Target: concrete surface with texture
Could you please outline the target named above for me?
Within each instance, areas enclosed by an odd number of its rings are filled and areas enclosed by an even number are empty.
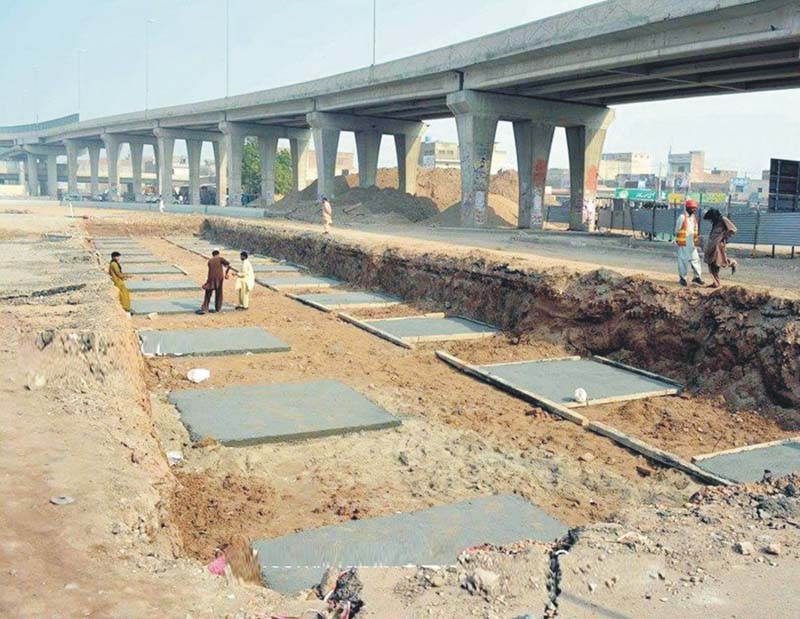
[[[707,471],[730,480],[743,483],[760,481],[767,469],[776,477],[800,471],[800,439],[793,439],[776,444],[772,444],[733,451],[696,459],[696,464]]]
[[[163,274],[183,274],[183,271],[174,265],[164,264],[154,264],[150,265],[131,266],[127,267],[123,265],[123,271],[125,274],[138,275]]]
[[[253,547],[258,550],[262,576],[270,588],[286,593],[308,588],[318,583],[325,569],[330,566],[335,568],[419,565],[450,565],[455,563],[458,555],[470,547],[485,543],[500,545],[528,539],[550,542],[566,534],[568,528],[521,497],[514,495],[496,495],[435,507],[415,512],[352,521],[305,531],[292,535],[253,542]]]
[[[188,280],[131,280],[127,282],[128,291],[133,292],[145,292],[168,291],[183,291],[188,290],[201,291],[201,286],[192,281]]]
[[[325,310],[331,310],[347,308],[380,307],[385,307],[399,304],[402,300],[397,297],[381,293],[362,291],[345,291],[341,292],[298,295],[292,297],[309,305]]]
[[[182,421],[195,441],[205,437],[212,437],[226,445],[240,446],[271,442],[281,442],[387,428],[399,425],[401,421],[358,392],[340,382],[329,380],[288,384],[241,385],[215,389],[197,389],[172,392],[169,399],[179,410]]]
[[[456,339],[467,339],[485,337],[497,334],[498,330],[488,325],[461,317],[438,317],[416,316],[414,317],[368,320],[362,321],[370,326],[387,333],[394,337],[410,343],[426,341],[432,341]]]
[[[144,355],[163,355],[167,356],[190,355],[217,355],[250,353],[284,352],[291,350],[288,345],[260,327],[236,327],[232,328],[223,328],[138,331]]]
[[[174,314],[195,312],[200,309],[202,302],[202,298],[199,294],[197,299],[175,299],[161,298],[151,299],[147,298],[143,299],[133,299],[131,302],[131,314],[148,314],[152,313],[163,314]],[[232,310],[231,305],[223,305],[222,311],[228,311]]]
[[[328,288],[344,283],[336,279],[320,276],[304,275],[302,276],[287,276],[265,277],[257,277],[256,281],[262,285],[277,290],[305,289],[320,288]]]

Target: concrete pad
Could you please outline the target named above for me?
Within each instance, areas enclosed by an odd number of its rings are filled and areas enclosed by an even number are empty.
[[[255,273],[301,273],[305,272],[305,268],[296,265],[266,261],[266,259],[262,259],[258,261],[251,260],[252,265]]]
[[[422,565],[454,565],[459,554],[470,547],[486,543],[501,545],[529,539],[550,542],[567,534],[567,527],[522,498],[514,495],[499,495],[435,507],[415,512],[352,521],[301,532],[297,534],[254,542],[252,546],[258,550],[262,577],[271,589],[287,593],[309,588],[318,583],[326,568]]]
[[[166,298],[146,299],[133,299],[131,302],[131,314],[148,314],[152,313],[165,314],[193,313],[200,309],[202,302],[202,295],[199,293],[197,299],[172,299]],[[222,311],[232,311],[232,306],[224,304]]]
[[[201,286],[193,281],[187,280],[129,280],[127,283],[128,291],[133,292],[176,291],[182,291],[191,290],[201,292]]]
[[[217,355],[250,353],[284,352],[290,350],[289,346],[260,327],[243,327],[239,328],[223,328],[139,331],[142,348],[142,352],[146,355],[168,356],[191,355]]]
[[[278,291],[296,289],[328,288],[342,284],[340,280],[321,276],[302,275],[298,276],[257,277],[256,281],[262,285]]]
[[[123,271],[125,274],[136,275],[163,274],[186,274],[176,266],[163,263],[159,264],[132,266],[126,267],[123,263]]]
[[[224,445],[242,446],[273,442],[282,442],[388,428],[400,425],[401,421],[353,389],[337,381],[328,380],[291,384],[240,385],[216,389],[195,389],[170,393],[170,399],[180,411],[181,419],[194,441],[211,436]]]
[[[486,324],[460,317],[414,316],[415,317],[368,320],[360,321],[376,330],[387,333],[396,339],[409,343],[429,341],[436,341],[470,339],[488,337],[497,334],[498,330]]]
[[[393,296],[380,293],[364,291],[323,293],[299,295],[291,295],[294,299],[323,311],[329,311],[339,309],[349,309],[375,307],[386,307],[399,304],[402,300]]]
[[[121,263],[123,264],[123,269],[126,264],[152,264],[163,263],[163,258],[151,255],[136,255],[124,254],[121,259]],[[110,261],[110,254],[108,258]]]
[[[703,469],[721,477],[737,482],[743,483],[760,481],[767,469],[776,477],[800,471],[800,438],[747,447],[694,458],[695,463]]]
[[[674,394],[680,390],[680,385],[667,379],[632,368],[613,366],[593,358],[568,357],[564,358],[476,366],[476,370],[505,381],[513,387],[538,395],[545,399],[570,408],[584,405],[574,401],[574,391],[581,387],[587,392],[588,400],[585,405],[589,405]]]

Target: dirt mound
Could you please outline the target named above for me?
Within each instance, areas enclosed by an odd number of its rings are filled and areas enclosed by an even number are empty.
[[[490,194],[487,212],[487,222],[490,227],[516,227],[518,222],[518,207],[517,203],[502,196],[498,195]],[[429,219],[426,223],[437,226],[456,227],[461,226],[461,212],[460,214],[461,203],[457,202],[439,214]]]

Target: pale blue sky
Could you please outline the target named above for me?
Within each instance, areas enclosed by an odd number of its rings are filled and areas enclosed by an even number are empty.
[[[78,50],[87,50],[81,57],[81,114],[83,119],[138,110],[144,108],[145,56],[145,24],[150,18],[150,107],[156,107],[219,97],[225,95],[225,0],[0,0],[0,36],[4,49],[0,72],[0,125],[32,122],[37,111],[40,120],[77,112]],[[303,81],[368,65],[371,61],[372,0],[230,0],[230,94],[237,94]],[[666,160],[667,151],[706,150],[708,164],[758,175],[771,156],[800,159],[800,90],[621,106],[607,137],[606,151],[640,150],[651,153],[655,163]],[[584,0],[506,0],[491,2],[484,0],[377,0],[377,61],[382,62],[456,42],[590,4]],[[456,140],[454,121],[433,121],[428,133],[434,138]],[[558,132],[550,164],[566,167],[567,161],[563,132]],[[513,156],[513,137],[510,126],[501,122],[497,140]],[[383,142],[382,163],[393,163],[391,141]],[[352,136],[344,135],[340,149],[352,151]]]

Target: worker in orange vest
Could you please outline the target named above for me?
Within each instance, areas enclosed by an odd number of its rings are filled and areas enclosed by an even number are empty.
[[[697,202],[690,199],[685,202],[685,212],[678,217],[675,234],[676,238],[679,276],[681,286],[688,286],[687,277],[690,265],[694,276],[691,282],[701,285],[705,284],[701,278],[701,263],[698,251],[700,245],[699,220],[696,214],[698,207]]]

